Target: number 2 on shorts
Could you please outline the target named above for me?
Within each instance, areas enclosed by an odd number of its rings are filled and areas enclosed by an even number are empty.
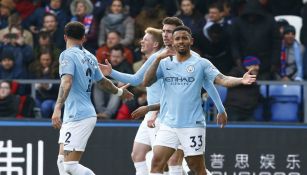
[[[65,136],[67,137],[65,141],[66,144],[69,144],[70,142],[70,140],[69,140],[71,136],[71,133],[70,132],[66,132]]]

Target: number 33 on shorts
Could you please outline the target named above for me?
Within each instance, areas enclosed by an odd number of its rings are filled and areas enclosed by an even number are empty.
[[[195,149],[195,151],[197,151],[202,148],[203,143],[203,139],[202,135],[197,135],[199,136],[190,136],[191,143],[190,147]]]

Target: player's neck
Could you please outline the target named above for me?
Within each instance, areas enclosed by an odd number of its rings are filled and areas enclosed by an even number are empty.
[[[176,55],[178,62],[182,62],[186,61],[190,56],[191,58],[191,54],[190,51],[184,55],[177,53]]]
[[[79,46],[83,45],[82,44],[82,41],[76,40],[67,40],[66,45],[66,49],[68,49],[72,47]]]

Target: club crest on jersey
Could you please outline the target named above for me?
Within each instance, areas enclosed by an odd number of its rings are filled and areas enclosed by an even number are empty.
[[[189,74],[190,73],[194,72],[195,69],[193,65],[189,65],[186,70]]]

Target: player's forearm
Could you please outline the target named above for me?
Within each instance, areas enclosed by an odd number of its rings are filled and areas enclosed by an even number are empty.
[[[100,89],[105,91],[109,93],[116,94],[118,92],[118,88],[108,79],[107,78],[103,78],[103,79],[97,82],[98,86]]]
[[[210,84],[206,84],[204,87],[205,89],[208,93],[208,94],[211,98],[215,105],[218,110],[218,113],[222,113],[225,112],[225,109],[222,102],[220,97],[214,85],[212,84],[214,83],[208,83]]]
[[[242,78],[239,78],[230,76],[226,76],[222,74],[219,74],[215,79],[215,83],[221,85],[225,87],[234,87],[242,84]]]
[[[158,103],[156,104],[152,104],[147,106],[148,111],[156,111],[160,110],[160,104]]]
[[[158,58],[154,61],[145,74],[143,82],[143,86],[148,87],[152,85],[153,83],[157,81],[156,72],[158,67],[161,60],[161,58],[157,57]]]
[[[69,94],[72,84],[72,76],[70,75],[63,75],[61,79],[61,83],[59,89],[58,97],[55,105],[55,108],[61,109],[63,107],[66,100]]]

